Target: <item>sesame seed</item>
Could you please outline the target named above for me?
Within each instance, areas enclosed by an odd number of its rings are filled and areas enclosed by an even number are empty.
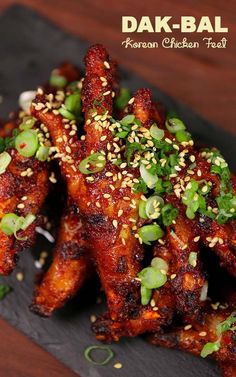
[[[97,317],[95,315],[91,315],[90,318],[91,323],[94,323],[96,321]]]
[[[199,333],[199,336],[204,337],[207,335],[207,332],[203,331]]]
[[[192,328],[192,325],[188,324],[190,325],[186,325],[184,328],[185,331],[186,329],[186,331]]]
[[[34,264],[37,269],[41,269],[42,267],[42,266],[39,260],[35,260]]]
[[[110,198],[110,194],[106,193],[102,196],[107,199],[108,198]]]
[[[110,66],[108,62],[106,61],[104,61],[104,66],[108,69],[110,69]]]
[[[193,240],[195,241],[193,242],[198,242],[200,240],[200,236],[196,236]]]
[[[22,209],[26,206],[22,203],[21,203],[17,205],[17,208]]]
[[[118,226],[118,221],[114,219],[112,222],[113,225],[116,229]]]
[[[101,208],[101,204],[97,201],[95,204],[98,208]]]
[[[118,217],[121,217],[123,213],[123,210],[121,208],[118,212]]]
[[[21,272],[17,272],[16,275],[16,279],[20,282],[24,280],[24,274]]]
[[[150,303],[151,307],[155,307],[156,303],[154,299],[152,299]]]
[[[174,278],[178,275],[175,274],[173,274],[170,276],[171,280],[176,279]]]
[[[128,104],[132,104],[134,101],[135,100],[133,96],[128,102]]]
[[[122,368],[122,364],[119,362],[115,364],[114,363],[114,368],[117,369],[121,369]]]
[[[85,178],[87,179],[86,180],[90,182],[93,182],[94,181],[94,177],[90,176]]]

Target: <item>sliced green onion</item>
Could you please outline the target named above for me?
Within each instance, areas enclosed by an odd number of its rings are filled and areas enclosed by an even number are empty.
[[[147,219],[148,217],[146,213],[146,201],[142,200],[141,200],[139,204],[139,216],[143,219]]]
[[[138,276],[141,280],[141,283],[145,288],[150,289],[156,289],[162,286],[166,283],[167,279],[166,275],[161,272],[161,271],[156,269],[152,267],[145,267],[138,275]]]
[[[161,210],[162,221],[165,226],[170,226],[176,218],[178,216],[178,212],[179,212],[177,208],[173,207],[169,202],[168,204],[164,205],[162,209]]]
[[[145,207],[147,217],[151,219],[157,219],[160,215],[160,208],[164,205],[164,201],[160,196],[154,195],[150,197],[149,197],[146,203],[146,209]]]
[[[15,231],[19,230],[20,228],[20,224],[18,224],[18,220],[19,218],[16,214],[12,213],[11,213],[4,215],[1,221],[0,227],[1,227],[2,232],[6,234],[7,235],[13,235]],[[19,226],[18,230],[17,227],[17,226]]]
[[[175,136],[177,141],[181,143],[182,142],[186,142],[190,140],[192,139],[190,138],[192,138],[190,133],[186,131],[182,130],[177,132],[176,132]]]
[[[36,218],[36,216],[32,214],[27,214],[25,218],[23,218],[23,221],[21,227],[22,230],[26,230],[26,228],[34,222]]]
[[[155,122],[151,127],[150,129],[150,133],[153,138],[159,141],[162,140],[165,134],[164,130],[160,129],[156,124]]]
[[[211,354],[218,351],[220,348],[220,342],[218,341],[214,342],[209,342],[205,344],[201,351],[201,357],[205,358],[206,357]]]
[[[150,245],[150,242],[155,241],[163,237],[164,233],[160,226],[157,224],[152,224],[148,225],[145,225],[139,229],[138,233],[144,244]]]
[[[10,163],[12,158],[11,157],[9,153],[7,152],[2,152],[0,155],[0,174],[3,174],[6,170],[6,169]]]
[[[168,131],[173,134],[179,131],[185,130],[186,127],[184,123],[178,118],[168,118],[165,123],[165,125]]]
[[[75,93],[70,95],[66,98],[65,103],[65,108],[70,112],[76,116],[77,114],[78,116],[81,110],[81,97],[79,92],[77,92]]]
[[[120,131],[122,132],[118,132],[115,136],[119,138],[125,138],[128,134],[130,132],[126,131]]]
[[[143,285],[141,284],[140,292],[141,294],[141,304],[143,305],[147,305],[149,302],[151,298],[152,294],[152,290],[147,288]]]
[[[67,87],[67,89],[71,89],[74,93],[76,91],[80,91],[79,86],[80,81],[74,81],[70,83]]]
[[[114,353],[110,347],[106,346],[100,346],[94,345],[86,348],[84,352],[84,357],[85,355],[86,360],[95,365],[99,365],[102,366],[108,364],[110,360],[114,357]],[[108,352],[107,353],[107,357],[102,361],[97,361],[92,358],[92,352],[96,350],[100,350]]]
[[[166,261],[163,259],[159,257],[156,257],[152,259],[151,264],[152,267],[161,271],[162,270],[168,272],[169,267]]]
[[[233,311],[229,317],[228,317],[222,322],[217,325],[217,335],[218,337],[224,332],[232,330],[232,326],[235,322],[236,324],[236,311]]]
[[[39,161],[43,162],[47,160],[49,155],[49,147],[44,146],[40,146],[36,153],[36,157]]]
[[[56,73],[56,71],[57,70],[53,71],[51,75],[49,80],[50,84],[50,85],[61,88],[65,87],[67,83],[67,79],[63,76]]]
[[[121,119],[123,120],[120,121],[120,123],[122,126],[126,126],[132,124],[134,122],[135,118],[136,117],[132,114],[128,114],[130,115],[127,115]]]
[[[74,114],[69,111],[64,107],[62,107],[58,110],[61,115],[65,118],[71,120],[75,120],[76,118]]]
[[[84,174],[93,174],[101,171],[104,169],[106,162],[105,157],[103,154],[99,153],[94,153],[86,158],[80,162],[79,166],[79,170]]]
[[[14,233],[15,238],[21,240],[25,240],[25,238],[19,238],[16,233],[20,230],[24,230],[34,221],[36,217],[32,214],[28,214],[24,219],[24,217],[20,217],[13,213],[9,213],[9,214],[4,215],[1,221],[0,225],[1,231],[7,235],[13,235]]]
[[[22,122],[19,126],[19,129],[23,131],[24,130],[28,130],[32,128],[36,122],[36,119],[35,118],[31,116],[26,116],[28,117],[24,117]]]
[[[148,188],[153,189],[155,186],[158,180],[158,179],[157,175],[154,175],[149,172],[143,164],[141,164],[140,169],[140,174],[144,181],[148,187]]]
[[[17,150],[21,155],[25,157],[29,157],[33,156],[36,152],[38,148],[38,137],[36,132],[32,130],[22,131],[16,138],[15,141],[15,146]]]
[[[118,110],[120,110],[124,109],[127,105],[129,100],[130,100],[131,96],[131,94],[129,90],[125,88],[121,88],[118,96],[116,97],[115,98],[115,105]]]
[[[9,286],[4,284],[0,284],[0,300],[3,300],[6,296],[6,295],[12,291],[12,288]]]
[[[22,241],[24,241],[28,238],[24,237],[19,237],[17,234],[18,231],[21,230],[22,230],[22,226],[24,222],[24,217],[18,217],[18,219],[16,220],[14,232],[14,236],[17,240]]]
[[[189,257],[189,264],[194,267],[196,267],[197,263],[197,253],[195,252],[190,252]]]
[[[6,146],[5,143],[5,139],[1,137],[0,138],[0,153],[1,153],[5,150]]]

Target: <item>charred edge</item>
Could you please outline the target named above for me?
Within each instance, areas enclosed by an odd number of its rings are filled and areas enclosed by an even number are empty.
[[[29,306],[29,310],[33,313],[41,317],[46,318],[50,317],[52,313],[44,308],[45,307],[41,306],[38,304],[34,302]]]
[[[120,273],[124,273],[127,272],[128,266],[127,268],[127,264],[126,257],[125,256],[121,256],[120,258],[119,256],[118,265],[116,271],[116,272]]]
[[[60,246],[60,251],[59,249],[60,255],[65,261],[69,259],[72,260],[79,259],[85,255],[87,254],[87,248],[84,246],[77,246],[79,245],[75,242],[65,242],[61,245]]]

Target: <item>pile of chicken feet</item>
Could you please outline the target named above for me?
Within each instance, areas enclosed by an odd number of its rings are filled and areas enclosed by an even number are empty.
[[[49,316],[75,294],[96,269],[106,296],[107,312],[92,325],[98,340],[110,342],[125,336],[146,335],[152,344],[184,350],[203,357],[209,356],[216,359],[225,377],[236,375],[236,297],[233,285],[224,287],[223,304],[214,302],[207,294],[208,276],[204,263],[204,253],[215,253],[217,262],[232,278],[233,283],[236,276],[236,224],[234,210],[236,199],[236,179],[228,170],[227,163],[215,149],[198,149],[184,129],[183,122],[174,116],[168,115],[161,105],[153,101],[150,89],[141,89],[120,108],[113,104],[123,95],[118,83],[116,62],[112,61],[103,46],[95,45],[90,48],[85,57],[85,74],[82,79],[78,70],[70,64],[64,64],[54,71],[54,80],[38,88],[28,114],[22,109],[0,128],[0,136],[5,143],[0,156],[0,210],[1,228],[0,273],[7,276],[14,268],[20,251],[33,245],[37,228],[41,220],[40,211],[51,188],[57,184],[53,170],[56,163],[67,188],[67,198],[51,265],[35,288],[31,310],[42,316]],[[31,137],[36,137],[37,146],[31,154]]]

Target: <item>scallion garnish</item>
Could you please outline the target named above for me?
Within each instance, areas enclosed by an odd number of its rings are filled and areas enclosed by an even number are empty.
[[[15,139],[15,146],[17,150],[21,155],[25,157],[29,157],[33,156],[36,152],[38,148],[38,138],[37,133],[33,130],[28,130],[20,133]]]
[[[65,118],[71,120],[75,120],[80,116],[81,108],[81,98],[80,93],[81,92],[77,91],[76,92],[68,96],[65,100],[65,102],[63,106],[59,109],[59,113]]]
[[[60,88],[64,88],[65,87],[67,83],[67,79],[63,76],[58,74],[58,71],[56,70],[54,70],[51,75],[49,81],[50,85]]]
[[[190,252],[189,257],[189,264],[194,267],[196,267],[197,263],[197,253],[195,252]]]
[[[157,240],[163,237],[164,236],[164,232],[158,224],[154,223],[153,224],[145,225],[139,229],[138,234],[139,236],[142,240],[142,242],[148,245],[152,244],[150,243]]]
[[[163,259],[159,257],[154,257],[151,262],[151,265],[152,267],[161,271],[162,270],[168,272],[169,267],[166,261]]]
[[[221,343],[221,338],[223,333],[227,331],[234,331],[236,330],[236,326],[232,326],[236,323],[236,311],[234,311],[233,313],[222,322],[217,325],[216,330],[217,340],[214,342],[210,342],[206,343],[202,349],[201,353],[201,357],[205,358],[206,357],[211,354],[218,351],[220,349]]]
[[[201,351],[201,354],[200,354],[202,358],[204,358],[213,353],[218,351],[220,348],[220,342],[218,341],[214,342],[209,342],[205,344]]]
[[[174,118],[167,118],[165,124],[166,127],[169,132],[175,134],[177,132],[182,131],[186,129],[186,127],[182,120],[178,119],[180,118],[172,117]]]
[[[80,162],[79,166],[79,170],[84,174],[93,174],[101,171],[104,169],[106,162],[105,156],[101,153],[94,153],[86,158]]]
[[[0,226],[2,232],[9,236],[14,234],[15,238],[19,239],[20,240],[25,240],[23,239],[22,239],[17,236],[17,232],[20,230],[25,230],[28,226],[32,224],[36,217],[32,214],[28,214],[24,219],[24,217],[20,217],[13,213],[9,213],[9,214],[4,215],[1,221]]]
[[[75,120],[76,118],[74,114],[69,111],[64,107],[62,107],[58,110],[61,115],[65,118],[71,120]]]
[[[164,201],[160,196],[154,195],[150,197],[149,197],[146,203],[145,210],[146,210],[146,214],[149,219],[156,219],[160,216],[160,212],[161,208],[164,204]]]
[[[141,164],[140,169],[140,174],[143,180],[147,186],[148,188],[153,189],[155,186],[158,180],[158,179],[157,175],[154,175],[149,172],[146,168],[145,165]]]
[[[118,96],[115,97],[115,105],[118,110],[120,110],[124,109],[127,105],[129,100],[130,100],[131,96],[131,94],[129,90],[125,88],[121,88]]]
[[[128,114],[130,115],[126,115],[125,118],[124,116],[120,122],[121,125],[123,126],[127,126],[133,123],[135,119],[135,116],[132,114]]]
[[[142,200],[141,200],[139,204],[139,216],[143,219],[147,219],[148,217],[146,213],[146,201]]]
[[[36,119],[35,118],[31,116],[26,116],[28,117],[24,117],[22,122],[19,126],[19,129],[22,131],[28,130],[32,128],[36,122]]]
[[[188,142],[192,138],[190,133],[184,130],[179,130],[181,131],[177,131],[175,135],[177,141],[181,143],[184,142]]]
[[[65,101],[65,105],[66,109],[72,113],[76,116],[77,116],[80,114],[81,108],[81,99],[80,92],[76,92],[68,96]]]
[[[141,291],[140,289],[141,297],[141,301],[142,305],[147,305],[149,302],[151,298],[152,294],[152,289],[157,289],[164,285],[166,283],[167,279],[168,265],[162,258],[156,257],[157,258],[153,258],[151,262],[151,266],[144,268],[138,275],[138,277],[141,281]]]
[[[163,225],[168,226],[170,226],[176,218],[178,216],[178,212],[179,212],[177,208],[173,207],[172,204],[168,203],[169,204],[165,204],[161,209],[161,217]]]
[[[47,160],[49,155],[49,147],[44,146],[40,146],[37,151],[35,156],[39,161],[43,162]]]
[[[18,221],[19,217],[15,214],[13,213],[9,213],[9,214],[4,215],[1,221],[0,227],[1,225],[1,230],[7,235],[13,235],[15,231],[19,230],[21,227],[19,223],[18,225]]]
[[[10,163],[12,158],[11,157],[9,153],[5,151],[0,154],[0,174],[3,174],[6,170],[6,169]]]
[[[149,289],[156,289],[162,286],[166,283],[167,279],[166,275],[161,272],[160,270],[153,267],[146,267],[138,274],[138,278],[142,279],[141,280],[141,284],[146,288]]]
[[[3,300],[6,296],[6,295],[12,291],[12,288],[9,286],[5,284],[0,284],[0,300]]]
[[[149,302],[151,298],[152,294],[152,289],[146,288],[142,283],[141,285],[140,291],[141,295],[141,304],[143,305],[147,305]]]
[[[159,141],[162,140],[165,134],[164,130],[160,129],[156,124],[155,122],[150,128],[150,133],[153,138]]]
[[[98,365],[103,366],[109,363],[110,360],[114,357],[114,353],[110,347],[108,346],[93,345],[88,347],[87,347],[84,352],[84,357],[85,355],[86,360],[95,365]],[[92,352],[97,350],[100,351],[104,351],[107,353],[107,357],[102,361],[98,361],[93,358],[92,356]]]

